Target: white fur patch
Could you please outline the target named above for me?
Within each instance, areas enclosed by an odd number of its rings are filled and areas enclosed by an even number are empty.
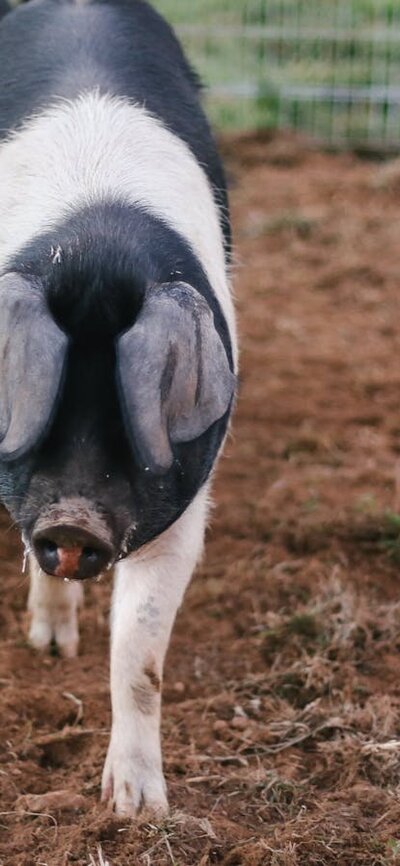
[[[204,268],[226,318],[235,350],[235,320],[223,249],[223,240],[218,211],[208,179],[187,145],[142,107],[127,100],[99,94],[95,91],[83,94],[74,101],[63,101],[33,117],[17,132],[0,146],[0,269],[4,269],[8,259],[39,233],[48,230],[78,209],[98,202],[118,200],[144,207],[152,214],[165,220],[167,224],[188,241]]]
[[[78,619],[78,609],[83,605],[83,585],[75,581],[67,584],[58,578],[49,576],[43,573],[33,555],[30,555],[30,588],[28,606],[31,616],[29,636],[31,644],[40,651],[44,651],[48,649],[52,640],[55,639],[59,650],[64,657],[72,658],[77,655],[79,642]]]

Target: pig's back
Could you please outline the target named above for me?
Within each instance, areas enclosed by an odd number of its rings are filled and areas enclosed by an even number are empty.
[[[83,93],[90,91],[126,99],[144,107],[172,132],[186,143],[206,173],[220,211],[226,246],[230,243],[224,175],[209,126],[200,105],[198,80],[186,60],[178,42],[169,26],[153,8],[140,0],[115,0],[75,3],[64,0],[31,0],[3,18],[0,24],[0,142],[34,115],[61,100],[73,100]]]

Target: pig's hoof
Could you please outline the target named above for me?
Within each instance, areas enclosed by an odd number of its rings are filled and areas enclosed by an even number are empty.
[[[46,621],[32,619],[29,634],[29,640],[31,645],[40,652],[44,652],[49,649],[53,635],[51,625]]]
[[[75,623],[50,624],[48,621],[32,618],[29,634],[29,640],[32,646],[38,651],[43,653],[49,650],[53,641],[55,642],[61,656],[65,658],[74,658],[78,654],[79,640],[79,634]]]
[[[56,644],[61,655],[65,658],[74,658],[78,655],[79,639],[79,633],[76,623],[63,623],[55,626],[54,637]]]
[[[102,791],[102,801],[110,804],[118,816],[133,818],[140,816],[148,820],[162,820],[168,813],[168,803],[166,795],[165,783],[162,772],[147,764],[145,757],[139,754],[134,758],[112,756],[110,748],[103,774]]]

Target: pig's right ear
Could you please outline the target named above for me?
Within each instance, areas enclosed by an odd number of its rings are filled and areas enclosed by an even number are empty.
[[[49,427],[54,411],[62,381],[67,351],[68,339],[55,323],[48,310],[40,282],[25,278],[17,273],[9,273],[0,278],[0,460],[10,461],[24,455],[37,445]]]

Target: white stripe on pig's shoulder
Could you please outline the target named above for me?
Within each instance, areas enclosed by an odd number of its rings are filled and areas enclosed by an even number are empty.
[[[39,233],[59,223],[77,209],[101,201],[117,200],[142,206],[165,222],[187,240],[202,264],[227,320],[232,339],[235,345],[235,322],[223,247],[223,240],[218,211],[208,179],[187,145],[141,106],[122,99],[92,91],[83,94],[73,101],[63,101],[36,115],[0,146],[0,269],[4,267],[8,259]]]

